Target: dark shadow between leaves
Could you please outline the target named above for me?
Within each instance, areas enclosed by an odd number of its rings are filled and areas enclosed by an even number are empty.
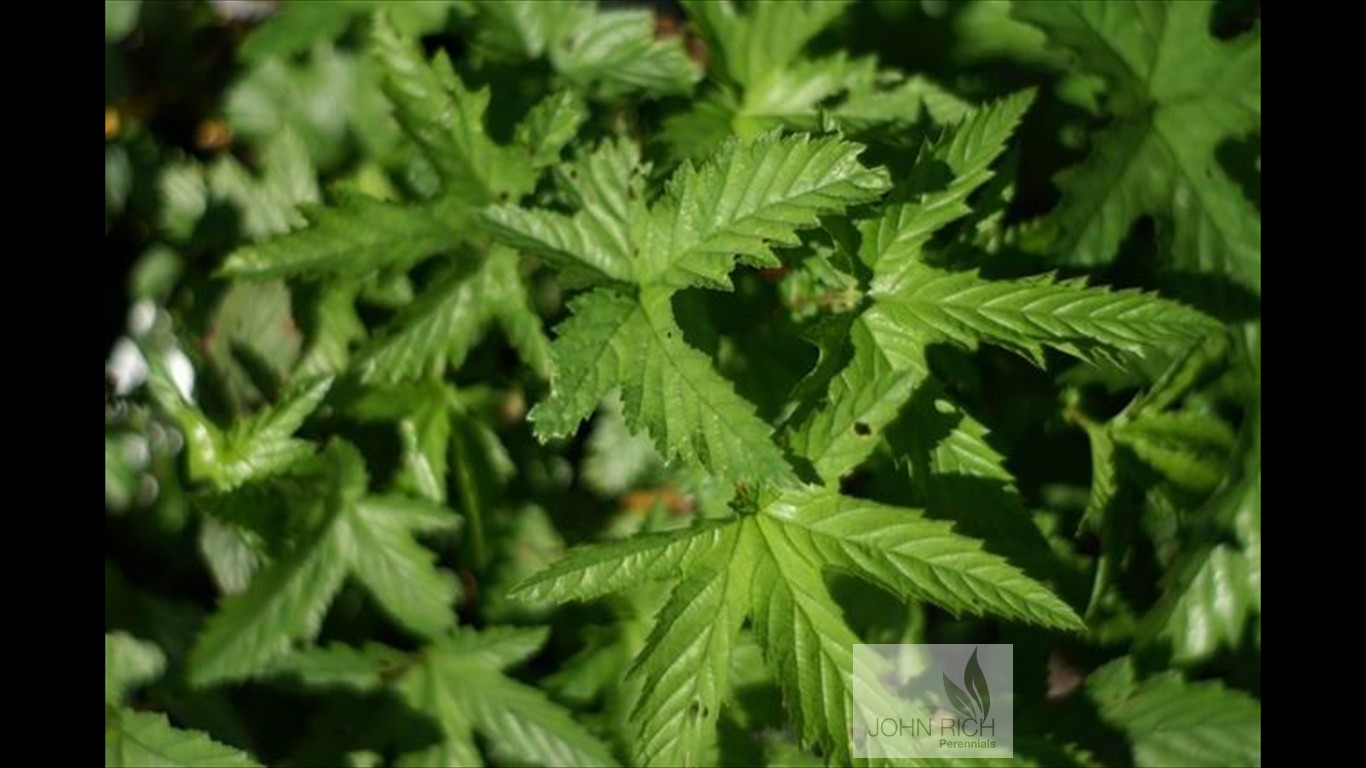
[[[1050,549],[1040,530],[1035,526],[1017,489],[1006,478],[942,471],[936,468],[936,451],[953,449],[943,444],[963,425],[965,414],[946,400],[943,385],[932,378],[917,389],[899,417],[887,430],[886,439],[894,454],[901,457],[908,467],[912,498],[924,507],[927,518],[952,522],[956,532],[983,541],[985,550],[1001,556],[1036,580],[1053,585],[1067,602],[1077,606],[1084,602],[1087,590],[1083,576],[1065,566]]]
[[[1208,32],[1219,40],[1227,41],[1232,40],[1250,31],[1261,18],[1261,0],[1217,0],[1210,15]]]
[[[1240,139],[1228,139],[1220,143],[1216,150],[1216,159],[1220,166],[1241,188],[1245,196],[1261,214],[1261,175],[1259,169],[1261,150],[1261,138],[1259,134],[1253,134]]]

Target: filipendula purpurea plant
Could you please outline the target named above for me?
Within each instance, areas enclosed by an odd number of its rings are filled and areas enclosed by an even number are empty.
[[[1021,644],[1023,662],[1061,646],[1087,647],[1095,667],[1076,696],[1123,744],[1078,725],[1031,683],[1019,685],[1016,763],[1245,764],[1260,761],[1260,704],[1239,688],[1190,674],[1260,641],[1260,431],[1258,326],[1220,304],[1169,300],[1128,277],[1119,289],[1074,269],[1109,262],[1137,217],[1157,217],[1157,271],[1200,271],[1260,292],[1260,221],[1235,178],[1213,164],[1220,143],[1259,129],[1259,32],[1215,41],[1204,4],[980,4],[978,49],[1073,54],[1114,119],[1064,185],[1057,209],[1025,224],[1007,216],[1020,184],[1018,128],[1042,97],[1035,88],[975,98],[885,63],[898,52],[831,47],[864,10],[839,2],[684,3],[686,25],[666,24],[653,12],[583,3],[447,2],[385,8],[363,3],[289,4],[247,36],[228,119],[290,167],[205,175],[191,159],[175,159],[162,188],[179,192],[164,237],[188,252],[213,204],[240,206],[244,228],[205,274],[154,294],[158,323],[136,335],[147,383],[106,426],[106,489],[130,487],[123,445],[155,423],[174,428],[186,459],[148,468],[185,502],[166,526],[187,530],[219,599],[203,609],[140,594],[107,565],[106,764],[135,764],[658,765],[852,763],[853,644],[1001,634]],[[982,397],[981,365],[1054,388],[1054,431],[1082,430],[1092,450],[1080,504],[1018,475],[1018,430]],[[302,696],[321,705],[296,736],[263,736],[233,704],[235,694]],[[302,82],[351,94],[340,118],[293,105]],[[1138,537],[1164,576],[1136,591]],[[208,285],[229,287],[205,312],[172,298],[211,294]],[[418,34],[459,38],[461,55],[418,43]],[[1126,394],[1121,408],[1098,406],[1099,392]]]

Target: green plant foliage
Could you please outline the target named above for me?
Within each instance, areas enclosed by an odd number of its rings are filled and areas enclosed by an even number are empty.
[[[1260,215],[1218,157],[1220,146],[1261,132],[1261,44],[1259,27],[1230,41],[1217,40],[1209,32],[1212,1],[1118,5],[1081,2],[1015,4],[1014,14],[1042,29],[1054,43],[1075,53],[1087,69],[1106,79],[1106,106],[1115,119],[1111,127],[1095,138],[1095,149],[1086,163],[1060,179],[1065,195],[1056,216],[1064,239],[1058,244],[1059,261],[1078,265],[1109,262],[1138,216],[1160,216],[1164,245],[1172,268],[1228,274],[1253,290],[1260,292]]]
[[[856,643],[1011,643],[1015,690],[1000,691],[976,655],[944,679],[954,707],[969,713],[1015,711],[1014,765],[1252,765],[1261,764],[1260,11],[1202,2],[898,3],[803,0],[661,4],[481,0],[150,3],[106,1],[106,240],[127,275],[107,288],[129,315],[110,335],[106,411],[106,765],[635,766],[904,764],[854,757]]]

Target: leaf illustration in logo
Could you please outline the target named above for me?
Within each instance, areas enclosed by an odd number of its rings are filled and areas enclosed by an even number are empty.
[[[972,704],[964,691],[951,681],[945,672],[943,676],[944,688],[945,692],[955,709],[966,719],[973,719],[973,711]]]
[[[973,652],[964,670],[964,685],[975,701],[978,709],[981,713],[980,719],[984,720],[989,712],[991,702],[989,690],[985,676],[977,657],[977,648]]]

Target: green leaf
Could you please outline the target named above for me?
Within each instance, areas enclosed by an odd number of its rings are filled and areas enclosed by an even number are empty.
[[[232,282],[213,310],[203,343],[203,350],[213,373],[219,375],[228,404],[235,410],[244,411],[278,398],[279,390],[288,380],[288,375],[298,362],[303,340],[294,312],[291,290],[281,281]]]
[[[322,401],[332,384],[331,376],[306,377],[296,382],[282,395],[278,403],[251,416],[237,421],[226,431],[220,429],[180,393],[160,363],[154,365],[149,383],[152,394],[160,406],[177,421],[184,433],[187,445],[189,472],[191,479],[207,481],[222,492],[283,472],[313,453],[313,444],[291,437]]]
[[[1082,628],[1074,611],[1045,588],[994,554],[983,551],[980,542],[957,534],[948,522],[926,519],[920,512],[849,498],[825,489],[786,493],[764,511],[781,522],[785,543],[819,554],[819,561],[858,570],[866,577],[899,595],[912,595],[933,602],[954,613],[988,611],[1001,616],[1058,628]]]
[[[645,766],[687,766],[703,764],[704,752],[714,739],[714,731],[727,691],[731,655],[744,620],[748,586],[725,563],[734,558],[738,540],[733,527],[728,537],[703,561],[691,564],[656,617],[653,630],[629,674],[638,681],[643,694],[637,702],[631,717],[639,724],[639,737],[633,741],[633,762]]]
[[[1193,309],[1134,290],[1113,291],[1102,287],[1088,287],[1080,280],[1057,281],[1050,275],[1014,280],[983,280],[976,271],[952,272],[917,263],[900,274],[897,287],[873,291],[877,306],[899,327],[920,326],[928,336],[973,347],[979,339],[1010,348],[1038,361],[1045,345],[1088,361],[1113,350],[1140,356],[1152,347],[1193,342],[1219,328],[1217,322]]]
[[[293,677],[307,685],[323,687],[334,686],[347,687],[362,691],[374,689],[380,685],[382,675],[393,666],[403,663],[403,655],[381,646],[372,645],[362,650],[336,643],[323,647],[313,647],[289,654],[270,666],[268,674],[272,676]]]
[[[772,72],[780,71],[793,62],[811,39],[845,12],[849,3],[805,0],[793,3],[764,0],[750,4],[743,15],[729,0],[718,2],[684,2],[689,14],[699,25],[714,47],[713,55],[719,60],[722,70],[731,81],[748,88],[758,87]]]
[[[1223,647],[1236,648],[1241,644],[1246,623],[1252,613],[1253,602],[1248,562],[1236,548],[1223,544],[1190,552],[1171,571],[1171,585],[1164,597],[1145,618],[1140,632],[1147,639],[1159,640],[1170,647],[1175,662],[1190,663],[1206,659]]]
[[[877,436],[928,373],[924,355],[929,344],[947,341],[973,348],[983,341],[1013,349],[1042,362],[1042,347],[1048,346],[1087,360],[1122,352],[1140,355],[1154,346],[1188,343],[1218,328],[1214,320],[1186,307],[1142,293],[1087,287],[1079,281],[1056,282],[1049,276],[1016,280],[983,280],[976,271],[952,272],[917,263],[902,270],[898,287],[887,292],[874,291],[872,305],[856,319],[852,330],[854,357],[829,385],[829,405],[816,413],[793,434],[793,446],[813,461],[822,478],[833,479],[851,470],[876,447]]]
[[[1092,462],[1091,486],[1086,507],[1078,529],[1094,532],[1099,532],[1104,517],[1118,491],[1118,485],[1114,441],[1108,428],[1102,425],[1089,425],[1086,429],[1090,443]]]
[[[347,194],[333,207],[309,206],[302,209],[309,223],[308,228],[240,248],[229,255],[219,272],[221,276],[260,279],[304,275],[315,277],[331,275],[359,277],[383,268],[408,266],[437,252],[451,248],[461,237],[460,222],[451,218],[448,213],[430,207],[387,203],[359,194]]]
[[[1212,491],[1225,476],[1229,456],[1234,448],[1236,437],[1232,430],[1214,415],[1189,412],[1147,412],[1130,421],[1115,425],[1110,431],[1115,442],[1132,450],[1136,456],[1178,486],[1202,493]]]
[[[586,3],[575,3],[572,7],[576,12],[569,14],[547,47],[551,64],[565,79],[606,99],[617,98],[637,91],[654,96],[687,94],[701,76],[701,72],[688,56],[681,35],[669,36],[657,35],[655,14],[648,10],[626,9],[598,11]]]
[[[901,126],[919,124],[927,115],[933,123],[942,125],[957,122],[971,112],[971,105],[942,86],[921,75],[904,76],[884,71],[850,81],[847,98],[825,116],[848,131],[861,133],[879,131],[890,134]]]
[[[727,525],[699,524],[691,528],[665,533],[639,535],[616,542],[594,545],[571,550],[565,557],[516,587],[510,596],[529,602],[562,602],[570,600],[586,600],[626,589],[647,579],[678,579],[701,562],[707,561],[716,550],[734,547],[733,533]]]
[[[306,346],[294,369],[294,376],[338,375],[345,371],[350,362],[354,345],[366,337],[366,329],[357,312],[355,304],[357,289],[350,284],[321,286],[313,302],[301,311],[301,324],[306,330]]]
[[[817,215],[842,212],[846,207],[875,199],[890,187],[884,170],[864,168],[856,158],[864,147],[835,137],[813,138],[803,135],[783,137],[773,133],[750,142],[730,141],[697,170],[688,162],[670,178],[664,197],[652,207],[648,234],[641,253],[640,281],[680,288],[691,285],[730,288],[729,274],[737,260],[753,266],[779,266],[770,247],[799,245],[796,231],[818,225]]]
[[[1261,490],[1260,415],[1258,411],[1247,428],[1250,436],[1239,470],[1210,498],[1201,514],[1221,529],[1218,543],[1199,546],[1188,549],[1164,577],[1164,595],[1144,617],[1139,627],[1141,642],[1156,642],[1170,648],[1174,662],[1191,665],[1208,659],[1223,648],[1239,648],[1243,643],[1248,620],[1261,610]]]
[[[1004,151],[1008,141],[1033,100],[1033,91],[1022,91],[989,105],[970,111],[938,140],[921,150],[915,170],[899,188],[880,217],[860,224],[861,243],[858,253],[861,260],[876,272],[874,287],[898,283],[903,269],[924,259],[924,248],[936,231],[969,214],[968,197],[994,176],[991,165]],[[953,175],[944,187],[932,176],[941,165]]]
[[[813,39],[839,19],[850,5],[842,0],[764,0],[745,4],[743,13],[731,0],[703,0],[683,4],[706,42],[710,67],[722,86],[705,93],[691,110],[666,117],[663,137],[678,157],[701,160],[730,133],[749,140],[779,126],[811,131],[836,129],[886,138],[929,117],[938,123],[958,118],[968,108],[964,102],[922,76],[907,77],[896,70],[880,69],[874,56],[851,57],[844,51],[811,59],[803,53]]]
[[[1241,692],[1229,689],[1216,682],[1188,683],[1172,672],[1163,673],[1139,682],[1135,682],[1132,663],[1126,656],[1092,673],[1087,684],[1088,694],[1097,701],[1103,719],[1126,733],[1132,746],[1134,765],[1153,768],[1194,765],[1261,765],[1261,711],[1259,702]]]
[[[573,139],[589,116],[588,107],[580,97],[571,91],[563,91],[546,96],[532,108],[517,127],[515,141],[530,154],[533,167],[540,168],[555,164],[559,159],[561,150]]]
[[[226,595],[238,594],[246,589],[260,565],[260,558],[254,549],[249,534],[214,517],[207,517],[202,521],[199,539],[200,552],[220,593]],[[233,515],[223,507],[215,511],[226,519],[230,519]],[[215,504],[205,503],[206,508],[213,508]],[[228,498],[242,497],[240,493]]]
[[[465,674],[471,684],[460,699],[478,730],[487,735],[495,755],[506,755],[521,763],[546,766],[613,766],[617,764],[607,747],[575,721],[567,711],[550,700],[543,692],[505,677],[452,664]]]
[[[390,616],[417,635],[434,636],[453,625],[456,588],[450,577],[436,570],[432,555],[413,541],[414,533],[454,527],[456,519],[443,509],[419,501],[365,496],[366,478],[362,461],[353,447],[336,442],[320,456],[316,475],[295,488],[284,487],[291,513],[315,521],[296,542],[256,575],[245,592],[227,599],[198,637],[190,658],[190,681],[198,687],[259,675],[289,651],[294,641],[315,638],[324,615],[347,575],[354,575]]]
[[[658,96],[688,93],[702,75],[684,50],[681,36],[657,38],[653,13],[648,11],[623,10],[583,15],[550,45],[550,63],[570,81],[593,90],[603,98],[615,98],[637,91]]]
[[[602,496],[610,497],[622,494],[634,487],[662,467],[663,461],[647,435],[632,435],[625,422],[619,397],[609,397],[600,407],[593,421],[593,431],[588,437],[585,454],[581,467],[581,475],[586,485]]]
[[[743,619],[748,615],[804,738],[824,744],[836,758],[847,756],[853,644],[858,642],[823,582],[826,570],[856,574],[904,599],[926,598],[953,612],[987,612],[1057,628],[1080,629],[1084,626],[1073,610],[1044,587],[943,522],[926,519],[921,512],[845,497],[832,490],[807,486],[744,498],[740,517],[701,523],[689,529],[578,549],[518,587],[513,594],[529,601],[587,599],[655,580],[676,584],[633,668],[647,691],[630,718],[638,735],[635,757],[646,764],[676,764],[697,758],[710,736],[726,684],[728,658]]]
[[[1230,41],[1217,40],[1209,33],[1213,0],[1135,4],[1072,2],[1014,4],[1014,15],[1043,29],[1052,42],[1078,54],[1080,66],[1105,78],[1110,90],[1107,103],[1116,120],[1096,138],[1094,150],[1085,162],[1057,179],[1064,195],[1055,215],[1064,235],[1056,253],[1063,264],[1092,265],[1110,263],[1134,222],[1145,215],[1158,217],[1160,239],[1174,269],[1227,275],[1259,294],[1261,285],[1261,214],[1217,158],[1220,146],[1261,131],[1261,44],[1259,27]]]
[[[245,753],[215,742],[199,731],[182,730],[172,727],[164,714],[121,709],[106,711],[106,768],[141,768],[153,766],[182,766],[186,768],[256,768],[261,765]]]
[[[552,68],[562,80],[584,92],[607,100],[637,93],[654,97],[688,93],[702,74],[689,57],[681,35],[669,36],[657,34],[655,14],[645,9],[621,8],[600,8],[597,4],[580,0],[546,3],[533,0],[480,0],[475,5],[482,23],[475,32],[484,49],[499,56],[524,59],[547,57]]]
[[[397,126],[388,115],[383,97],[373,86],[375,78],[367,60],[322,41],[300,48],[308,53],[302,60],[268,57],[247,69],[224,93],[223,112],[236,144],[265,141],[286,130],[297,133],[314,164],[322,171],[333,169],[346,160],[352,129],[361,134],[362,141],[373,141],[372,136],[385,136],[392,145],[398,134]],[[252,47],[255,35],[243,44],[242,52]]]
[[[502,58],[522,59],[539,57],[543,55],[551,39],[571,12],[567,9],[571,3],[556,3],[550,4],[524,0],[513,0],[508,2],[488,2],[482,1],[471,3],[470,10],[478,13],[477,40],[483,52]]]
[[[154,680],[162,674],[166,665],[165,655],[157,644],[137,639],[123,631],[105,634],[106,660],[105,680],[107,704],[117,704],[123,700],[129,690]]]
[[[643,296],[646,305],[603,288],[571,301],[571,318],[558,328],[554,348],[557,370],[550,398],[534,407],[529,416],[542,440],[572,433],[608,393],[620,387],[628,425],[634,433],[649,432],[663,456],[705,466],[717,475],[743,482],[790,476],[791,469],[770,437],[771,428],[755,415],[753,406],[738,396],[729,382],[717,373],[706,356],[686,344],[665,300]]]
[[[251,239],[258,240],[284,233],[302,226],[305,222],[299,208],[304,205],[319,202],[321,197],[316,172],[303,139],[293,130],[287,128],[262,142],[258,160],[262,173],[258,176],[251,175],[247,169],[230,156],[222,156],[208,169],[207,182],[211,197],[225,201],[240,211],[242,231]]]
[[[454,620],[453,607],[458,596],[458,589],[450,575],[437,570],[435,554],[417,543],[412,534],[453,528],[456,519],[444,508],[400,497],[371,497],[358,502],[349,521],[350,533],[355,548],[352,572],[355,578],[397,622],[420,636],[435,637],[450,627]]]
[[[529,159],[518,149],[496,145],[487,134],[484,122],[490,99],[489,90],[470,91],[455,73],[448,58],[441,52],[428,64],[415,44],[398,34],[383,15],[376,17],[371,36],[372,48],[384,72],[383,89],[395,107],[395,116],[403,130],[422,151],[441,179],[443,192],[449,198],[473,205],[520,198],[534,184],[534,173]]]
[[[307,639],[316,635],[328,606],[341,586],[351,554],[351,542],[345,538],[346,528],[335,524],[336,509],[332,517],[311,541],[296,548],[257,574],[245,592],[227,599],[210,620],[196,642],[190,661],[192,685],[206,686],[248,676],[262,669],[275,659],[287,653],[295,639]]]
[[[317,41],[339,39],[355,21],[379,9],[384,9],[394,27],[405,34],[418,37],[439,32],[445,25],[448,14],[459,0],[426,0],[396,4],[377,0],[330,0],[324,3],[306,2],[288,2],[252,31],[241,46],[239,53],[245,61],[261,61],[271,57],[285,57],[306,50]]]
[[[494,249],[481,261],[460,263],[395,318],[360,354],[355,366],[365,383],[376,384],[440,376],[449,368],[458,368],[492,320],[498,320],[525,361],[535,370],[544,374],[549,370],[550,348],[537,315],[529,304],[515,254],[505,249]]]
[[[975,111],[923,152],[908,179],[899,185],[881,215],[860,224],[859,258],[873,271],[867,307],[853,320],[849,331],[854,353],[842,370],[828,379],[826,405],[795,426],[789,437],[792,447],[810,460],[827,482],[847,474],[873,451],[882,431],[929,374],[924,352],[931,344],[947,342],[973,348],[983,341],[1010,348],[1042,364],[1045,345],[1086,360],[1143,354],[1156,347],[1193,342],[1220,327],[1214,320],[1186,307],[1133,290],[1117,291],[1086,286],[1082,280],[1058,281],[1050,275],[1011,280],[987,280],[975,270],[955,271],[929,263],[924,247],[938,230],[969,213],[966,198],[992,176],[988,165],[998,155],[1031,98],[1023,93]],[[953,175],[945,187],[924,191],[937,165],[944,164]]]
[[[520,662],[537,651],[546,639],[546,631],[491,627],[487,631],[460,630],[436,640],[416,653],[406,654],[380,645],[369,645],[362,651],[339,645],[295,654],[273,667],[273,673],[297,677],[310,685],[344,685],[366,691],[381,685],[392,688],[405,702],[434,721],[439,739],[436,743],[410,750],[399,757],[399,765],[483,765],[474,736],[476,730],[483,734],[502,763],[554,766],[615,766],[609,750],[572,718],[570,714],[539,691],[504,675],[500,670]]]
[[[770,429],[712,368],[706,357],[684,343],[668,299],[673,292],[694,283],[727,288],[736,255],[753,264],[776,264],[768,244],[797,245],[796,230],[817,225],[817,216],[875,198],[886,186],[885,175],[858,164],[859,146],[835,138],[781,137],[774,134],[753,142],[733,142],[698,171],[687,165],[671,178],[664,196],[647,210],[629,166],[636,153],[623,144],[607,145],[571,169],[566,187],[584,210],[573,218],[546,211],[497,208],[484,212],[493,233],[508,244],[549,258],[575,278],[641,285],[633,297],[603,288],[571,302],[572,317],[560,326],[555,347],[558,370],[549,399],[531,411],[541,439],[572,433],[603,397],[620,387],[628,424],[634,432],[649,431],[664,456],[701,464],[717,474],[739,481],[791,476],[791,469],[769,437]]]
[[[483,221],[500,241],[511,247],[541,258],[580,283],[627,282],[633,279],[631,224],[643,202],[643,168],[639,167],[639,149],[630,141],[618,140],[604,143],[593,152],[577,159],[564,172],[566,193],[579,209],[573,216],[542,209],[528,209],[512,206],[491,207],[483,212]]]

